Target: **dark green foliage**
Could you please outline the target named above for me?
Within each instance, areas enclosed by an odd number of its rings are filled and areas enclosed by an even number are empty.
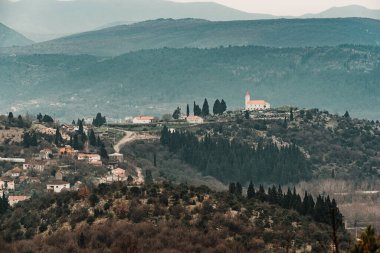
[[[208,116],[209,114],[209,105],[207,99],[205,98],[202,108],[202,112],[201,115],[204,116]]]
[[[298,212],[302,215],[308,216],[314,219],[315,221],[331,225],[335,223],[338,229],[343,227],[343,217],[338,208],[334,199],[331,202],[329,196],[323,197],[319,195],[317,198],[317,202],[315,203],[313,198],[309,193],[305,192],[303,201],[294,188],[292,193],[290,187],[284,195],[280,186],[277,189],[275,186],[269,187],[267,192],[265,192],[264,186],[260,185],[258,190],[255,195],[255,190],[251,181],[247,193],[247,199],[257,199],[261,201],[266,201],[272,204],[278,205],[286,209],[292,209]]]
[[[347,110],[344,115],[345,118],[350,118],[349,112]]]
[[[59,127],[57,127],[56,130],[55,138],[54,141],[55,145],[59,146],[63,143],[63,139],[59,129]]]
[[[108,155],[107,150],[106,150],[104,145],[103,145],[100,147],[99,154],[103,160],[107,160],[109,159]]]
[[[145,175],[145,184],[153,184],[153,180],[152,171],[150,170],[146,170]]]
[[[270,182],[284,184],[301,180],[307,180],[311,177],[312,167],[298,148],[294,145],[279,148],[273,144],[268,144],[264,145],[260,143],[256,149],[246,144],[242,144],[235,141],[230,142],[221,138],[214,139],[207,135],[201,140],[191,133],[170,133],[165,126],[161,134],[161,143],[167,146],[171,152],[178,153],[184,161],[194,166],[205,175],[211,175],[225,182],[232,180],[246,183],[249,178],[255,178],[255,182]]]
[[[4,214],[8,210],[10,209],[10,204],[9,206],[8,198],[5,196],[4,191],[2,195],[0,198],[0,215]]]
[[[181,115],[181,108],[179,107],[177,107],[173,113],[172,115],[173,119],[174,119],[178,120]]]
[[[96,117],[93,120],[92,125],[98,127],[99,127],[105,124],[106,122],[106,117],[101,115],[101,113],[97,113]]]
[[[89,138],[89,142],[91,146],[96,146],[98,145],[96,136],[95,135],[94,131],[92,128],[90,131]]]
[[[8,121],[11,121],[9,122],[13,121],[14,117],[12,112],[9,112],[8,117]]]
[[[78,240],[78,246],[83,249],[84,247],[85,249],[85,237],[83,233],[84,232],[81,232],[79,237]]]
[[[199,106],[199,105],[196,104],[194,100],[193,113],[195,116],[201,116],[202,114],[202,110]]]
[[[189,104],[187,104],[186,111],[186,116],[188,117],[190,115],[190,111]]]
[[[255,191],[254,186],[252,182],[251,180],[247,190],[247,198],[250,199],[254,198],[255,196]]]
[[[42,119],[42,122],[47,123],[53,123],[54,121],[52,117],[50,116],[45,114]]]
[[[293,121],[294,119],[293,108],[290,108],[290,121]]]
[[[24,147],[36,146],[38,145],[37,138],[37,137],[36,133],[25,132],[23,136],[23,143]]]
[[[246,111],[245,111],[244,115],[245,119],[248,119],[246,120],[250,119],[250,114],[248,110]]]
[[[221,109],[221,105],[219,99],[218,99],[214,102],[213,109],[213,114],[216,115],[220,113]]]

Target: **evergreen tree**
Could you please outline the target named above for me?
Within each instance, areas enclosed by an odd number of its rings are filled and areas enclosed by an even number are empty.
[[[41,123],[43,118],[42,114],[40,112],[37,116],[37,120]]]
[[[83,124],[82,120],[78,120],[78,132],[81,136],[84,132]]]
[[[55,140],[54,143],[56,143],[54,144],[58,146],[62,144],[63,140],[63,139],[60,132],[59,127],[56,128]]]
[[[252,182],[251,180],[247,190],[247,198],[250,199],[254,198],[255,196],[255,191],[254,186]]]
[[[100,148],[100,149],[99,153],[101,157],[103,160],[107,160],[109,159],[108,154],[106,150],[104,145],[103,144]]]
[[[181,114],[181,108],[179,107],[177,107],[175,111],[174,111],[172,115],[173,119],[178,120],[180,118]]]
[[[155,152],[153,158],[154,167],[157,167],[157,155]]]
[[[350,118],[350,115],[348,111],[346,111],[344,115],[345,118]]]
[[[48,115],[45,114],[42,119],[42,122],[49,123],[53,123],[54,121],[52,117]]]
[[[146,170],[145,180],[145,184],[152,184],[154,183],[152,174],[151,170]]]
[[[237,196],[242,196],[242,186],[238,181],[236,184],[236,188],[235,193]]]
[[[250,114],[248,110],[246,110],[245,113],[244,117],[246,118],[244,119],[250,119]]]
[[[98,127],[102,126],[102,125],[106,124],[106,117],[101,115],[101,113],[97,113],[96,117],[93,120],[92,125]]]
[[[216,99],[215,103],[214,101],[213,110],[213,114],[215,115],[220,114],[222,113],[222,109],[221,104],[219,100],[220,99]]]
[[[290,121],[293,121],[294,120],[293,109],[294,108],[290,108]]]
[[[236,187],[235,183],[230,183],[229,186],[229,193],[231,194],[235,194],[236,192]]]
[[[30,143],[31,139],[30,141],[31,138],[29,132],[25,132],[23,136],[23,143],[24,147],[28,148],[29,146],[30,148]]]
[[[11,122],[13,121],[14,117],[13,113],[11,112],[9,112],[8,117],[8,121]]]
[[[202,116],[208,116],[209,114],[209,105],[207,99],[205,98],[202,108]]]
[[[225,101],[222,99],[221,102],[221,114],[222,114],[227,110],[227,106]]]
[[[84,232],[81,232],[78,240],[78,246],[83,249],[84,247],[85,249],[85,237],[83,233]]]
[[[187,104],[186,112],[186,116],[189,117],[190,113],[190,111],[189,104]]]
[[[96,145],[97,147],[97,140],[93,129],[91,129],[89,135],[89,141],[90,145],[95,147]]]
[[[75,125],[76,124],[74,119],[72,122],[72,125]]]

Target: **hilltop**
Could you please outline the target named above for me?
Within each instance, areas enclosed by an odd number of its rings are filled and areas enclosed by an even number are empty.
[[[33,42],[21,34],[10,28],[1,23],[0,24],[0,48],[4,47],[23,46],[32,44]]]
[[[38,43],[31,46],[4,50],[3,53],[29,54],[85,54],[105,56],[116,56],[129,52],[143,49],[170,48],[182,48],[186,47],[197,48],[213,48],[223,46],[246,46],[251,45],[273,47],[301,47],[334,46],[343,44],[366,45],[380,45],[380,21],[360,18],[347,18],[343,19],[287,19],[215,22],[197,19],[161,19],[148,21],[127,25],[122,25],[73,35],[46,42]]]

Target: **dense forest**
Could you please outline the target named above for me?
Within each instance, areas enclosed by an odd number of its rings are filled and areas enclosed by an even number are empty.
[[[161,144],[168,146],[169,150],[180,154],[181,158],[186,162],[196,167],[201,172],[206,175],[211,175],[226,183],[233,181],[237,181],[246,183],[250,180],[257,182],[275,183],[284,184],[297,182],[301,180],[306,180],[311,177],[312,167],[300,150],[294,145],[278,147],[274,144],[265,144],[259,143],[257,147],[254,147],[234,141],[231,142],[222,138],[214,139],[207,135],[200,141],[196,135],[188,132],[177,132],[171,133],[165,126],[161,133]]]

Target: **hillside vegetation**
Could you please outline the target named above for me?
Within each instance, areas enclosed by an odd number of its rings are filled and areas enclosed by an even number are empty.
[[[0,241],[0,252],[134,252],[278,252],[306,248],[310,248],[314,253],[330,246],[329,225],[315,222],[312,216],[299,214],[295,209],[288,210],[271,203],[271,199],[260,199],[260,190],[257,197],[246,198],[237,193],[218,193],[210,191],[207,187],[196,187],[164,183],[137,188],[119,184],[107,185],[103,184],[91,191],[83,188],[77,192],[68,192],[56,195],[49,194],[41,195],[16,206],[13,210],[0,215],[2,236],[5,241]],[[339,229],[339,238],[342,248],[348,248],[348,238],[343,230]],[[324,213],[317,209],[316,214],[322,217]],[[264,193],[264,198],[269,197]]]
[[[213,48],[223,46],[246,46],[250,45],[274,47],[301,47],[334,46],[343,44],[366,45],[380,45],[380,20],[356,18],[339,19],[287,19],[213,22],[205,20],[193,19],[182,19],[178,20],[168,19],[162,19],[112,27],[104,29],[82,33],[26,47],[22,47],[3,50],[3,53],[30,54],[86,54],[104,56],[116,56],[129,52],[144,49],[154,49],[167,47],[172,48],[182,48],[186,47],[197,48]]]
[[[379,47],[349,46],[309,48],[270,48],[249,46],[208,49],[164,49],[139,51],[108,59],[82,55],[75,56],[55,55],[0,56],[0,81],[4,94],[1,105],[4,109],[12,107],[21,111],[38,112],[42,110],[54,111],[57,116],[68,120],[94,114],[91,108],[101,107],[103,112],[109,117],[122,118],[128,115],[144,114],[163,115],[179,105],[184,109],[186,104],[195,101],[203,101],[205,97],[212,99],[222,96],[227,102],[230,109],[243,108],[245,90],[250,89],[253,98],[268,100],[274,107],[286,104],[302,107],[326,109],[330,111],[343,113],[347,109],[352,115],[374,119],[379,118],[379,107],[378,80],[380,80],[380,51]]]

